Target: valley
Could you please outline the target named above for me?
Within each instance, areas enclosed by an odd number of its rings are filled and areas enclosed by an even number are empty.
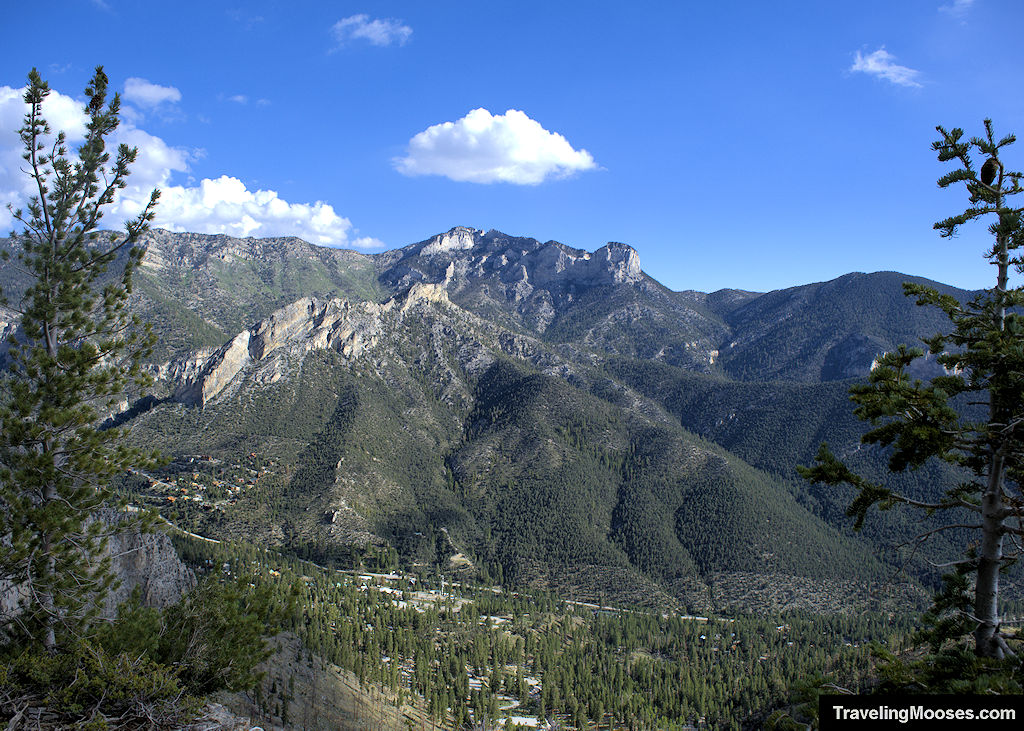
[[[1024,4],[958,0],[923,3],[657,3],[142,3],[95,0],[11,15],[0,94],[0,713],[6,731],[775,731],[852,728],[864,720],[1017,722],[1024,712],[1024,273],[1024,173],[1016,153],[1021,55],[1004,33],[1024,21]]]
[[[753,728],[791,699],[792,681],[822,673],[855,687],[871,674],[870,642],[900,646],[937,580],[926,560],[895,548],[923,529],[892,512],[878,513],[856,534],[844,512],[853,492],[808,485],[794,473],[826,441],[868,475],[885,473],[885,454],[859,448],[862,429],[850,412],[847,390],[885,350],[941,326],[900,292],[903,274],[858,274],[782,292],[671,292],[642,271],[636,251],[622,243],[588,252],[559,244],[458,227],[402,249],[371,255],[314,247],[297,239],[242,239],[152,230],[131,303],[159,338],[147,366],[154,380],[148,393],[132,394],[108,423],[123,428],[128,444],[162,452],[163,464],[124,475],[115,490],[132,504],[152,508],[184,534],[175,538],[182,556],[200,573],[237,577],[281,595],[298,586],[300,607],[283,626],[259,692],[235,698],[236,711],[272,723],[320,728],[452,728],[480,722],[528,729],[546,719],[573,728]],[[947,467],[895,476],[907,493],[926,499],[956,475]],[[957,555],[959,536],[935,539],[932,548]],[[1003,587],[1011,602],[1020,592],[1019,574],[1009,574]]]
[[[201,454],[210,461],[199,492],[188,470],[166,472],[158,479],[177,487],[146,492],[179,521],[203,533],[255,537],[307,557],[345,566],[364,551],[393,556],[396,566],[446,567],[458,554],[460,570],[513,586],[556,590],[568,598],[697,613],[736,607],[845,609],[852,598],[891,576],[898,558],[886,551],[909,535],[891,514],[878,515],[862,534],[853,534],[843,513],[851,494],[821,491],[796,478],[795,465],[808,463],[823,440],[854,456],[869,473],[885,470],[882,455],[858,454],[859,425],[849,412],[845,391],[885,348],[940,326],[934,315],[905,300],[897,274],[854,275],[777,294],[670,292],[642,271],[637,252],[623,243],[588,252],[558,244],[458,227],[419,243],[375,256],[317,248],[295,239],[258,240],[153,231],[133,307],[151,315],[159,336],[153,397],[119,416],[137,444],[159,444],[172,459]],[[945,474],[909,477],[920,491]],[[910,576],[929,584],[921,564]]]
[[[553,593],[513,592],[498,587],[449,580],[435,575],[332,570],[244,544],[212,543],[181,537],[175,539],[183,556],[200,569],[287,594],[290,586],[300,586],[301,608],[270,643],[275,652],[265,666],[267,673],[257,691],[223,700],[233,708],[259,722],[315,729],[492,728],[646,728],[673,729],[763,727],[772,709],[789,699],[789,679],[822,673],[854,690],[867,678],[871,642],[897,649],[909,630],[908,622],[889,613],[820,615],[804,612],[704,616],[655,614],[558,599]]]

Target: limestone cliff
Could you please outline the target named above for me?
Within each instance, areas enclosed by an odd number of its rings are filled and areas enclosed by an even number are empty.
[[[433,283],[452,282],[453,291],[460,292],[470,283],[488,282],[490,291],[511,302],[520,302],[538,290],[549,291],[549,297],[559,299],[577,289],[604,285],[639,284],[644,280],[637,251],[625,244],[611,242],[592,253],[555,242],[542,243],[534,239],[509,236],[497,231],[484,232],[464,227],[456,227],[423,242],[381,255],[382,278],[397,287],[406,288],[417,282]]]
[[[117,530],[125,517],[124,513],[111,509],[100,510],[98,518],[107,527],[109,535],[106,550],[99,558],[111,557],[111,570],[118,585],[105,597],[101,615],[108,620],[116,617],[118,605],[131,596],[138,586],[144,606],[164,607],[173,603],[196,585],[195,575],[180,559],[168,536],[161,532],[142,533],[137,529]],[[0,579],[0,617],[18,613],[18,606],[25,596],[24,590],[10,581]]]
[[[376,347],[382,334],[420,303],[449,304],[444,282],[436,284],[416,284],[405,293],[382,304],[367,301],[354,303],[335,298],[324,301],[314,297],[303,298],[278,310],[237,335],[218,349],[203,349],[159,369],[159,375],[171,382],[172,400],[191,405],[203,405],[220,394],[243,369],[250,368],[254,380],[265,385],[281,379],[285,363],[274,355],[302,355],[314,350],[332,349],[347,359],[355,359]]]
[[[114,532],[108,541],[107,553],[112,559],[112,569],[119,582],[118,587],[108,594],[105,601],[103,615],[108,618],[116,617],[116,607],[130,596],[138,586],[144,606],[163,608],[172,604],[196,585],[196,576],[180,559],[168,535],[158,530],[150,533],[141,533],[137,529],[124,532]],[[116,525],[118,514],[112,511],[106,511],[101,518],[112,526]]]

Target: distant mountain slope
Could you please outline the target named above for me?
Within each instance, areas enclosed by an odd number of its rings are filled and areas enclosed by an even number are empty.
[[[715,348],[727,332],[717,317],[700,306],[667,290],[641,270],[638,253],[628,245],[612,242],[592,253],[553,242],[541,243],[537,240],[459,227],[427,240],[380,256],[381,279],[398,291],[414,282],[444,283],[453,301],[475,313],[536,334],[553,343],[570,343],[599,351],[635,357],[654,358],[700,370],[711,369]]]
[[[909,281],[933,287],[964,300],[969,296],[968,292],[920,278],[891,272],[870,274],[853,273],[828,282],[805,285],[768,293],[751,299],[740,298],[733,301],[739,306],[717,308],[730,329],[729,341],[720,348],[720,364],[725,373],[734,378],[752,381],[790,380],[811,383],[865,375],[875,356],[902,343],[920,345],[920,337],[933,335],[947,325],[944,316],[937,309],[918,307],[903,294],[902,283]]]
[[[889,272],[846,275],[835,280],[762,294],[728,289],[709,294],[669,291],[641,270],[638,254],[628,245],[611,243],[591,254],[562,244],[457,227],[425,241],[378,256],[380,279],[397,291],[416,282],[444,283],[454,302],[479,315],[539,334],[549,343],[571,344],[606,354],[662,362],[701,372],[720,372],[740,381],[787,380],[814,383],[866,375],[876,356],[902,343],[917,344],[921,336],[935,333],[943,326],[943,317],[932,308],[920,308],[902,294],[904,281],[923,283],[966,300],[968,292],[915,277]]]
[[[376,255],[313,246],[295,238],[247,239],[154,230],[146,237],[147,255],[137,277],[135,307],[153,321],[160,336],[157,357],[168,358],[200,347],[217,345],[280,307],[306,296],[380,302],[418,283],[443,284],[453,302],[482,317],[541,337],[546,341],[613,355],[663,362],[701,372],[720,372],[745,381],[791,380],[812,383],[865,375],[877,355],[902,343],[913,343],[942,327],[942,319],[929,308],[919,308],[901,294],[903,281],[923,282],[964,299],[969,292],[897,273],[852,274],[830,281],[762,294],[727,289],[712,293],[671,292],[642,271],[636,250],[615,242],[592,253],[551,242],[459,227],[421,242]],[[16,299],[22,285],[16,270],[8,263],[0,276],[0,282]]]
[[[196,520],[198,528],[254,536],[308,551],[322,559],[344,560],[349,543],[395,548],[404,561],[439,565],[453,571],[469,565],[514,583],[537,584],[593,600],[603,595],[629,603],[706,609],[711,605],[710,576],[720,592],[739,594],[749,575],[772,576],[774,583],[872,581],[886,572],[864,543],[843,535],[798,504],[790,488],[725,451],[686,432],[657,403],[615,383],[579,353],[475,315],[451,301],[444,285],[416,283],[405,293],[379,305],[301,300],[239,335],[221,349],[167,369],[167,401],[132,419],[133,437],[147,444],[162,443],[175,455],[204,454],[224,463],[241,464],[252,454],[277,465],[229,505],[185,511],[178,520]]]
[[[378,300],[385,294],[376,281],[372,257],[354,252],[313,246],[297,238],[236,239],[223,235],[179,234],[153,229],[142,242],[148,251],[137,276],[137,308],[162,327],[161,351],[165,356],[208,345],[216,345],[275,310],[304,296],[340,296],[356,300]]]
[[[792,487],[802,505],[838,529],[848,531],[851,523],[844,512],[855,495],[851,487],[810,485],[799,479],[795,466],[812,464],[820,443],[826,442],[862,475],[885,482],[902,493],[926,501],[938,485],[948,485],[962,479],[949,465],[929,464],[914,472],[893,475],[887,471],[885,452],[862,447],[860,440],[865,425],[853,415],[848,392],[854,380],[813,383],[781,382],[738,382],[722,377],[691,373],[664,364],[617,359],[607,363],[606,369],[626,384],[663,405],[685,428],[725,448],[737,456]],[[892,546],[907,540],[922,530],[921,524],[908,525],[900,510],[871,512],[862,533],[878,546]],[[956,556],[964,539],[961,534],[935,535],[929,542],[930,549],[941,555]],[[927,567],[919,560],[917,571]]]
[[[849,413],[844,377],[866,374],[877,354],[939,328],[939,321],[901,295],[902,274],[856,275],[779,292],[671,292],[642,271],[635,250],[616,242],[589,253],[562,244],[459,227],[409,246],[377,255],[317,248],[296,239],[248,239],[152,231],[132,304],[160,335],[154,394],[117,417],[139,444],[158,445],[175,460],[162,473],[128,480],[132,493],[199,531],[266,541],[320,561],[351,563],[367,551],[402,562],[550,588],[582,598],[701,610],[734,602],[776,604],[780,595],[805,606],[838,608],[862,591],[850,588],[888,575],[883,547],[908,537],[911,528],[890,517],[853,537],[843,512],[848,495],[813,491],[792,476],[824,438],[845,453],[855,453],[860,430]],[[944,475],[911,475],[908,489],[930,496]],[[17,289],[17,272],[5,268],[2,279]],[[869,455],[863,465],[878,471],[882,456]]]

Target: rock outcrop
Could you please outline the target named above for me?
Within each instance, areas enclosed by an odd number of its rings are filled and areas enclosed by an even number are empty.
[[[571,247],[555,241],[541,242],[532,238],[510,236],[495,230],[485,232],[467,227],[457,227],[419,243],[378,255],[379,281],[392,288],[406,290],[416,284],[444,284],[452,302],[470,311],[489,317],[496,313],[510,317],[514,325],[544,335],[553,322],[594,289],[636,289],[634,296],[660,296],[657,285],[642,272],[638,253],[627,244],[611,242],[593,252]],[[693,316],[689,311],[675,318],[681,322]]]
[[[142,602],[146,606],[162,608],[172,604],[196,585],[195,575],[180,559],[168,536],[161,532],[142,533],[135,528],[118,529],[125,517],[124,513],[111,509],[103,509],[97,518],[108,528],[109,534],[106,550],[98,559],[110,558],[112,572],[117,586],[105,596],[101,616],[107,619],[115,619],[118,605],[130,597],[136,588],[140,589]],[[0,580],[0,616],[7,617],[20,612],[18,606],[26,597],[25,589],[7,580]]]
[[[195,575],[180,559],[168,535],[159,531],[141,533],[137,529],[124,532],[114,532],[108,541],[107,554],[112,558],[112,570],[120,583],[107,596],[104,604],[103,617],[115,618],[117,606],[130,597],[136,588],[140,589],[142,602],[146,606],[162,608],[174,603],[197,584]],[[101,519],[112,526],[116,526],[119,515],[112,511],[105,511]]]
[[[238,335],[218,349],[204,349],[160,369],[158,373],[172,382],[172,401],[201,406],[218,396],[245,368],[252,368],[254,380],[259,383],[273,383],[282,376],[282,364],[273,356],[288,354],[300,356],[314,350],[331,349],[350,360],[358,358],[377,345],[382,334],[421,303],[445,304],[449,302],[446,289],[447,279],[437,283],[416,283],[402,296],[393,298],[382,304],[367,301],[355,303],[336,298],[324,301],[311,297],[303,298],[278,310]]]
[[[626,244],[612,242],[592,253],[551,241],[543,243],[531,238],[512,237],[494,230],[486,232],[464,227],[456,227],[423,242],[382,255],[382,277],[396,286],[406,288],[417,282],[438,283],[444,280],[454,281],[454,290],[458,290],[471,280],[477,283],[483,280],[500,287],[510,301],[521,301],[537,288],[552,290],[552,295],[561,296],[572,288],[619,284],[639,284],[644,278],[637,252]]]
[[[380,305],[370,302],[353,304],[339,299],[321,301],[315,298],[304,298],[275,312],[269,317],[244,330],[218,350],[205,349],[171,364],[165,371],[173,384],[172,399],[190,405],[203,405],[216,396],[246,367],[267,362],[272,355],[283,348],[296,348],[302,352],[330,348],[349,358],[358,357],[364,350],[373,346],[380,331],[382,315],[394,307],[391,302]],[[270,369],[256,379],[265,382],[275,382],[281,375],[280,369]]]

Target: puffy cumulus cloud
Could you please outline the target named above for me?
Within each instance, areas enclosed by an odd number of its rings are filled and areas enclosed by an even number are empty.
[[[387,46],[393,44],[404,45],[412,35],[412,28],[398,20],[390,19],[371,19],[367,14],[357,14],[340,20],[332,26],[331,31],[338,47],[345,45],[351,41],[364,40],[376,46]]]
[[[455,122],[446,122],[432,126],[414,136],[409,142],[407,156],[393,159],[396,170],[407,176],[442,175],[456,181],[482,183],[505,182],[517,184],[536,185],[550,178],[561,178],[598,167],[587,150],[575,150],[562,135],[549,131],[521,111],[510,109],[502,115],[492,115],[487,109],[477,108]]]
[[[199,158],[198,153],[170,146],[165,141],[138,128],[126,125],[116,133],[116,142],[137,148],[138,152],[135,162],[131,169],[130,184],[150,190],[154,187],[166,185],[173,174],[179,172],[184,173],[188,171],[190,162]]]
[[[920,71],[904,66],[895,63],[895,58],[882,47],[865,57],[860,51],[856,52],[854,62],[850,69],[851,72],[862,72],[888,81],[899,86],[914,87],[922,87],[918,79]]]
[[[129,118],[123,118],[121,124],[108,141],[108,150],[115,155],[117,145],[124,144],[139,149],[127,187],[105,211],[104,227],[115,227],[142,210],[153,188],[166,186],[174,174],[187,172],[189,163],[198,156],[182,148],[177,148],[135,126]],[[0,86],[0,205],[0,231],[8,232],[15,222],[5,205],[22,206],[35,192],[34,183],[24,171],[26,165],[22,157],[22,146],[17,133],[27,109],[23,100],[24,90]],[[70,154],[85,139],[87,119],[81,102],[52,89],[43,105],[43,114],[52,129],[65,131]]]
[[[22,125],[28,108],[23,99],[25,88],[17,89],[0,85],[0,236],[9,233],[15,222],[6,205],[11,204],[15,209],[23,205],[35,191],[32,182],[24,171],[29,165],[22,157],[23,151],[18,132]],[[85,138],[87,120],[82,110],[82,103],[53,90],[44,102],[43,113],[53,130],[64,130],[68,146],[71,150]],[[54,140],[51,136],[47,146],[52,145]]]
[[[126,80],[124,91],[124,98],[126,102],[143,107],[154,107],[168,103],[178,103],[181,99],[181,92],[175,87],[158,85],[141,78],[133,77]]]
[[[205,179],[196,187],[169,186],[163,189],[154,225],[178,231],[202,231],[208,233],[222,233],[238,237],[297,236],[313,244],[326,245],[344,244],[365,247],[380,245],[376,240],[363,238],[349,241],[352,224],[348,219],[338,215],[331,205],[321,201],[311,204],[288,203],[272,190],[250,191],[239,179],[225,175],[215,180]]]
[[[21,161],[20,150],[12,146],[17,142],[16,130],[20,127],[21,109],[10,101],[14,99],[20,101],[20,95],[18,91],[5,86],[0,88],[0,235],[5,235],[11,230],[13,219],[6,205],[20,205],[24,199],[22,183],[18,177]]]
[[[215,180],[203,179],[197,187],[172,184],[175,175],[187,174],[191,163],[203,157],[202,151],[175,147],[136,126],[131,118],[126,117],[109,141],[112,148],[121,143],[138,148],[138,154],[126,187],[106,211],[103,227],[116,228],[143,209],[153,188],[160,188],[162,192],[154,225],[172,230],[250,236],[294,235],[319,245],[373,248],[384,246],[380,241],[367,237],[349,238],[354,232],[350,220],[338,215],[328,203],[289,203],[272,190],[249,191],[239,179],[224,175]],[[23,171],[25,164],[18,132],[27,108],[23,100],[24,90],[0,85],[0,232],[6,234],[16,224],[5,205],[21,206],[35,193],[31,179]],[[43,112],[53,130],[65,130],[71,152],[84,139],[87,121],[81,102],[52,90],[44,104]]]
[[[356,248],[372,249],[375,248],[382,248],[386,246],[385,242],[374,237],[358,237],[349,241],[350,245]]]

